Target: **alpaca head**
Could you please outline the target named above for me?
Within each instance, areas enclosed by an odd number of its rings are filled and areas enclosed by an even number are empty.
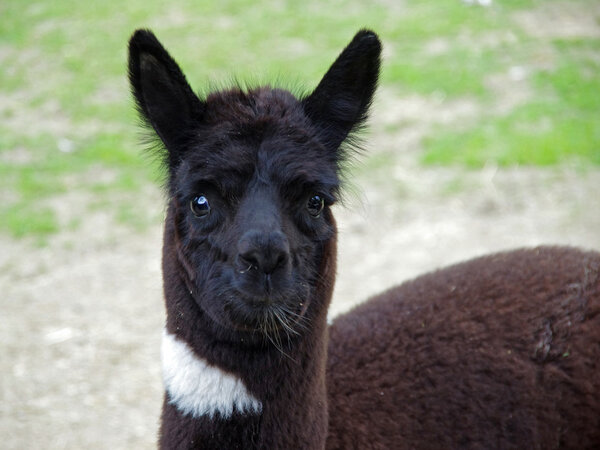
[[[344,141],[364,122],[376,85],[379,70],[380,44],[375,34],[361,30],[341,54],[312,93],[304,98],[297,98],[287,91],[264,87],[245,91],[233,89],[213,93],[202,99],[195,95],[178,66],[150,31],[138,30],[130,41],[129,73],[132,90],[141,116],[155,131],[164,147],[164,159],[168,177],[169,210],[167,227],[172,230],[173,244],[169,251],[175,253],[191,301],[224,337],[239,340],[240,336],[290,339],[305,332],[304,322],[318,310],[325,310],[330,297],[317,294],[321,280],[334,277],[334,264],[326,264],[328,248],[335,242],[336,228],[330,208],[339,195],[341,163],[344,159]]]

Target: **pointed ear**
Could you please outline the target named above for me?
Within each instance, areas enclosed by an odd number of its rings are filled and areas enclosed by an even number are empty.
[[[336,151],[349,134],[361,126],[367,118],[368,112],[377,84],[380,66],[381,44],[378,37],[374,32],[367,30],[361,30],[355,36],[351,42],[342,52],[323,78],[313,93],[303,100],[304,110],[313,123],[318,128],[324,143],[332,151]]]
[[[148,124],[152,126],[165,145],[168,151],[167,161],[171,170],[178,165],[192,128],[200,122],[204,109],[204,105],[194,93],[187,82],[185,77],[177,64],[160,43],[150,30],[137,30],[132,36],[129,42],[129,78],[132,92],[135,98],[140,115]]]

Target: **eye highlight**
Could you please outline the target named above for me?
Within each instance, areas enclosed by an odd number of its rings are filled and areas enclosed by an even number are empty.
[[[208,199],[204,195],[200,195],[193,198],[190,202],[190,208],[195,217],[204,218],[210,214],[211,208]]]
[[[306,205],[307,211],[308,209],[309,214],[315,218],[319,217],[323,209],[324,209],[325,201],[323,196],[318,194],[314,194],[308,201]]]

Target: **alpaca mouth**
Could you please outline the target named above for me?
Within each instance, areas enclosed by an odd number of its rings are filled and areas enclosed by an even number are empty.
[[[300,334],[306,327],[307,318],[306,317],[309,301],[299,301],[291,304],[271,297],[260,297],[255,299],[247,299],[228,304],[224,307],[231,325],[236,331],[258,333],[267,336],[276,334],[286,336],[289,338]]]

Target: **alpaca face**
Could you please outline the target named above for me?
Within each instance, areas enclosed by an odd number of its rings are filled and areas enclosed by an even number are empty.
[[[173,200],[178,237],[177,250],[188,270],[189,286],[194,300],[214,320],[224,327],[267,334],[280,333],[287,337],[299,332],[318,278],[323,243],[333,237],[335,232],[330,206],[334,203],[339,187],[336,162],[319,141],[304,113],[300,102],[287,92],[263,89],[245,93],[230,91],[211,96],[206,101],[205,122],[190,145],[172,180]]]
[[[330,208],[338,196],[341,166],[346,157],[348,136],[364,122],[376,85],[379,69],[380,42],[372,32],[361,31],[339,56],[312,94],[300,99],[283,90],[263,88],[243,92],[235,89],[214,93],[202,100],[194,94],[177,65],[150,31],[138,30],[130,41],[129,71],[132,90],[142,118],[154,130],[164,146],[163,158],[169,175],[168,186],[170,200],[167,230],[173,230],[173,251],[182,268],[179,278],[185,283],[190,295],[185,301],[193,302],[221,329],[228,330],[230,337],[238,341],[241,333],[248,340],[267,336],[275,346],[308,330],[317,302],[328,302],[328,296],[317,296],[318,284],[325,279],[333,281],[334,273],[320,274],[323,267],[333,273],[335,265],[323,262],[336,256],[327,253],[328,242],[335,239],[336,231]]]

